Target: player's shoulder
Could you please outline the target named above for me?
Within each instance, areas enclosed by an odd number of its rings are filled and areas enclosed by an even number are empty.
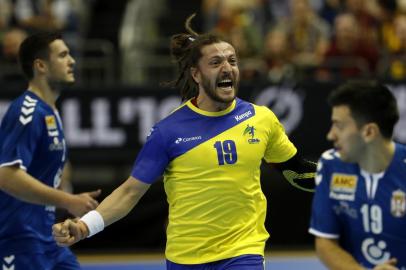
[[[398,143],[396,143],[396,153],[397,151],[396,157],[401,163],[402,164],[406,167],[406,145]]]
[[[15,121],[19,123],[24,126],[28,125],[41,117],[46,115],[47,108],[43,105],[46,104],[35,95],[29,91],[25,91],[25,92],[11,102],[8,112],[5,116],[5,120],[11,121]]]
[[[187,113],[188,109],[187,111],[186,101],[185,103],[183,103],[173,110],[170,114],[154,124],[154,129],[160,128],[158,129],[163,129],[167,127],[172,128],[174,124],[175,126],[180,120],[180,119],[184,118]]]
[[[248,104],[254,108],[256,112],[260,113],[269,114],[273,114],[271,110],[266,106],[262,105],[258,105],[254,103],[253,103],[243,100],[240,101],[244,104]]]
[[[396,145],[397,150],[399,153],[400,158],[406,158],[406,145],[398,143],[394,144]]]
[[[328,149],[322,153],[318,162],[326,165],[335,166],[345,166],[346,164],[340,158],[340,156],[338,152],[334,149]]]
[[[254,103],[246,102],[248,101],[240,100],[243,102],[253,108],[254,111],[256,116],[259,117],[263,117],[264,119],[273,120],[277,120],[277,117],[271,109],[264,105],[258,105]]]
[[[339,170],[343,169],[343,165],[346,166],[340,159],[339,157],[339,153],[334,149],[328,149],[322,153],[318,161],[317,168],[317,173],[315,178],[316,184],[317,185],[319,185],[322,181],[322,180],[325,175],[337,170],[338,168]]]

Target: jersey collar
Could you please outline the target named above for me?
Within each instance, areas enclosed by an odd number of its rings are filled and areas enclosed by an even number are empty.
[[[233,111],[236,106],[236,99],[234,99],[232,103],[229,107],[224,110],[216,112],[213,112],[205,111],[197,107],[193,104],[191,99],[186,102],[186,107],[187,105],[190,109],[199,114],[212,117],[222,116],[227,114],[232,111]]]

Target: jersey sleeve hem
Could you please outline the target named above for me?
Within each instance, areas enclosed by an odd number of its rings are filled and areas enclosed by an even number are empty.
[[[144,182],[143,183],[151,185],[154,181],[154,180],[151,181],[145,180],[135,174],[131,174],[132,177],[140,181],[140,182]]]
[[[313,228],[309,228],[308,232],[313,235],[323,238],[334,239],[338,239],[339,237],[339,235],[337,234],[333,234],[321,232]]]
[[[0,164],[0,167],[4,167],[11,166],[18,164],[20,169],[21,169],[25,171],[28,169],[23,165],[23,161],[20,159],[18,159],[13,161]]]
[[[271,159],[265,158],[264,158],[267,163],[282,163],[290,159],[294,156],[295,156],[297,152],[297,148],[295,146],[290,153],[288,155],[284,156],[284,158],[279,159],[275,159],[269,158]]]

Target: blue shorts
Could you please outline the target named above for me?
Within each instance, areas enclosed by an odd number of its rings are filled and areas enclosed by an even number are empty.
[[[11,254],[4,256],[0,257],[0,269],[30,270],[80,270],[81,268],[76,258],[70,250],[66,248],[58,248],[46,253],[23,253]]]
[[[177,264],[170,261],[166,259],[166,264],[167,270],[264,270],[264,258],[260,255],[242,255],[236,257],[208,263],[200,264]]]

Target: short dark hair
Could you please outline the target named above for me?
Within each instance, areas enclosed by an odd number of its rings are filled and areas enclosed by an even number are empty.
[[[33,64],[36,59],[48,59],[50,51],[49,48],[49,44],[58,39],[62,39],[62,34],[55,32],[40,32],[32,35],[26,38],[22,43],[19,49],[19,60],[20,66],[24,75],[30,80],[34,77]]]
[[[380,129],[381,134],[386,138],[391,138],[393,133],[394,127],[399,119],[399,114],[395,97],[389,89],[382,84],[375,81],[351,81],[341,85],[330,93],[328,100],[330,106],[336,106],[345,105],[349,107],[352,116],[355,120],[358,126],[371,122],[376,123]]]
[[[176,79],[167,84],[165,84],[174,88],[179,88],[182,99],[184,101],[197,96],[198,94],[198,86],[191,75],[190,70],[191,67],[197,67],[198,62],[202,55],[201,49],[205,46],[223,42],[229,42],[224,38],[212,33],[198,34],[190,26],[192,20],[196,14],[193,14],[187,18],[185,23],[185,27],[188,33],[177,34],[172,36],[170,46],[171,55],[177,67],[178,74]]]

